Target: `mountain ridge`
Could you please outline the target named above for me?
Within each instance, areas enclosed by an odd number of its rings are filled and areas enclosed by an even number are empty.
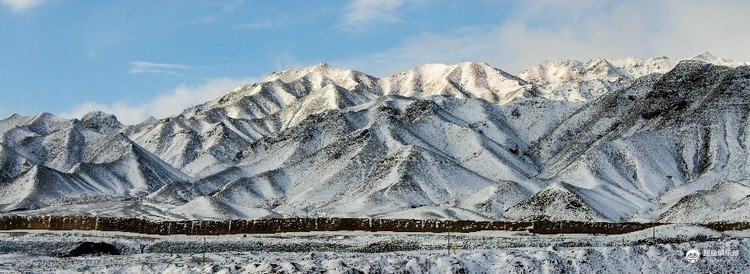
[[[747,66],[703,53],[681,63],[668,58],[593,59],[586,62],[551,60],[516,76],[482,63],[430,64],[381,78],[324,64],[274,73],[261,82],[240,87],[214,100],[188,109],[177,115],[136,125],[123,125],[112,115],[93,111],[80,119],[66,120],[44,113],[31,117],[16,115],[0,121],[2,168],[0,175],[0,196],[11,203],[0,205],[5,210],[36,209],[15,214],[61,214],[73,208],[55,201],[79,201],[74,210],[81,214],[103,214],[95,207],[114,206],[110,214],[127,215],[144,214],[167,218],[261,218],[293,215],[358,216],[433,218],[437,216],[459,219],[640,220],[688,220],[700,222],[715,218],[746,220],[747,196],[732,196],[732,203],[714,202],[729,189],[744,190],[747,171],[737,164],[748,159],[746,137],[750,127],[742,101],[749,77]],[[32,184],[56,182],[72,188],[57,194],[5,195]],[[150,204],[120,200],[109,202],[86,202],[95,197],[144,197]],[[697,204],[709,205],[698,217],[688,217]],[[713,210],[732,210],[733,214],[712,215]],[[735,185],[717,188],[725,180],[732,180]]]

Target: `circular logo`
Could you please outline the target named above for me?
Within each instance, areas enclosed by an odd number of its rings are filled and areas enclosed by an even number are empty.
[[[688,251],[687,252],[685,256],[689,263],[696,263],[699,259],[701,254],[700,253],[698,250],[692,249]]]

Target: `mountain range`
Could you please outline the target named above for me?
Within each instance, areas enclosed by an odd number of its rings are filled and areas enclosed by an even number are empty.
[[[130,216],[164,219],[268,218],[290,216],[331,216],[420,219],[435,218],[459,219],[706,222],[750,220],[750,118],[750,66],[702,53],[684,61],[665,57],[548,61],[514,75],[484,63],[428,64],[382,78],[325,64],[273,73],[261,82],[239,87],[214,100],[187,109],[175,116],[124,126],[112,115],[95,111],[79,119],[64,119],[44,112],[32,117],[15,115],[0,121],[0,210],[6,214],[39,215],[54,214]]]

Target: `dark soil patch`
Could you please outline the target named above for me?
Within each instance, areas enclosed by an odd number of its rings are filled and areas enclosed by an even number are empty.
[[[88,242],[83,242],[77,247],[71,251],[63,257],[76,257],[84,255],[100,255],[104,254],[111,255],[121,255],[120,251],[113,245],[106,243],[102,242],[98,243]]]

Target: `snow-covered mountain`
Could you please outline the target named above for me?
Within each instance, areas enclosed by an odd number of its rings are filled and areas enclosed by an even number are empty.
[[[519,78],[501,70],[492,67],[485,63],[462,63],[455,65],[433,64],[424,65],[413,69],[386,77],[381,80],[382,89],[385,94],[392,95],[399,95],[409,97],[424,97],[436,95],[450,96],[457,98],[480,98],[493,103],[506,103],[515,99],[533,96],[536,91],[531,84]]]
[[[175,169],[133,142],[126,136],[119,132],[122,126],[114,116],[98,112],[88,114],[81,119],[65,120],[44,112],[34,117],[13,116],[0,122],[0,137],[3,142],[0,153],[2,157],[3,177],[0,181],[0,207],[5,210],[34,209],[70,199],[86,198],[90,199],[117,196],[142,196],[150,193],[168,183],[184,180],[190,180],[190,177]]]
[[[607,92],[629,86],[637,79],[653,73],[663,74],[674,68],[681,60],[665,57],[661,57],[646,59],[636,57],[607,59],[595,58],[586,62],[566,59],[560,59],[544,62],[532,68],[524,70],[519,73],[518,77],[537,86],[541,96],[555,100],[578,101],[586,101],[591,100]],[[704,52],[687,59],[723,66],[736,67],[748,64],[720,58],[708,52]]]
[[[68,121],[46,113],[31,117],[15,115],[0,121],[0,210],[38,209],[17,214],[75,214],[145,215],[157,218],[256,218],[288,215],[399,218],[504,219],[521,220],[655,220],[674,221],[749,220],[750,190],[748,160],[749,67],[704,53],[684,61],[667,58],[594,59],[586,62],[559,60],[545,62],[516,76],[485,64],[465,63],[454,65],[430,64],[382,78],[325,64],[277,72],[258,83],[240,87],[215,100],[188,109],[172,117],[125,127],[113,116],[98,112]]]
[[[534,83],[539,87],[542,96],[556,100],[579,101],[587,101],[595,98],[611,90],[620,89],[629,85],[636,79],[651,73],[663,73],[673,68],[678,61],[664,57],[645,60],[638,58],[608,59],[596,58],[584,63],[579,61],[562,59],[547,61],[535,67],[522,71],[518,76],[526,81]]]

